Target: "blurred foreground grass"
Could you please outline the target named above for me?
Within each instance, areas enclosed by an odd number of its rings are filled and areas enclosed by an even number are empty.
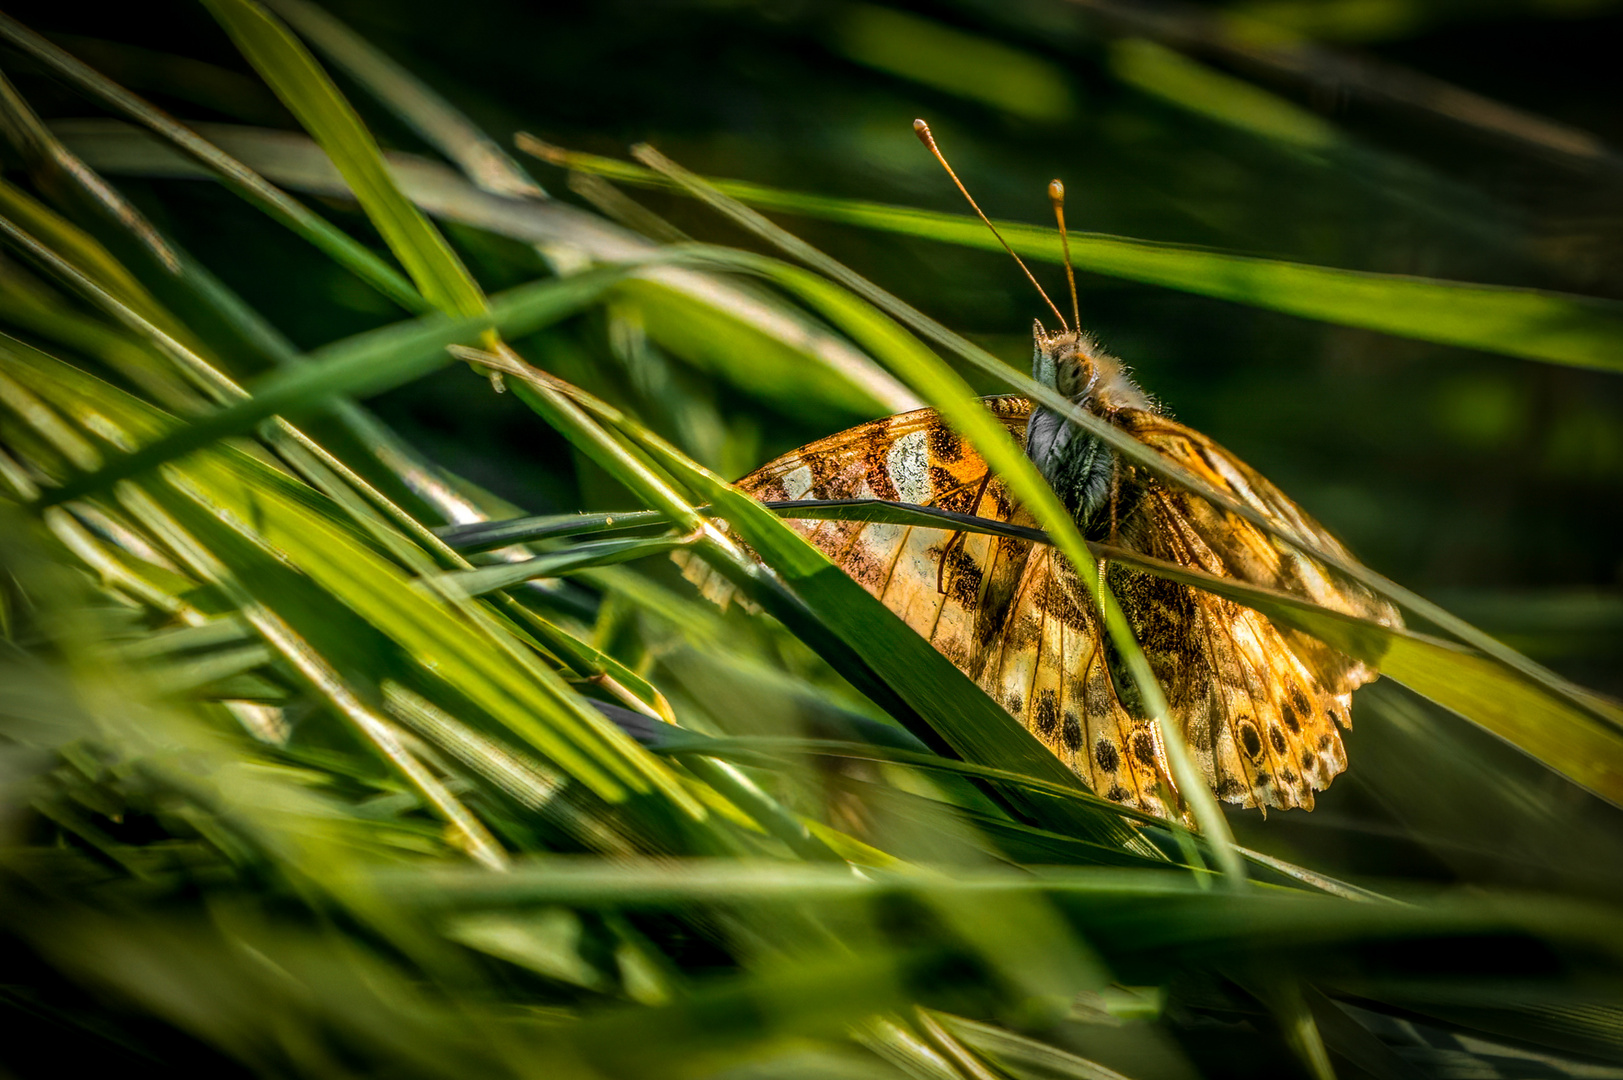
[[[301,0],[213,0],[127,25],[37,10],[1,17],[0,178],[0,714],[5,1066],[18,1075],[94,1069],[317,1075],[1105,1077],[1623,1075],[1622,738],[1618,692],[1622,320],[1612,218],[1579,213],[1617,193],[1618,159],[1603,140],[1371,58],[1333,52],[1245,19],[1374,42],[1450,22],[1447,5],[1373,23],[1255,4],[1237,15],[1090,2],[902,9],[856,4],[469,10],[454,29],[423,8],[334,7],[366,34]],[[838,426],[929,402],[973,428],[971,392],[1019,391],[1032,301],[912,143],[907,123],[924,111],[994,216],[1040,221],[1042,183],[1066,174],[1087,320],[1173,410],[1262,467],[1380,569],[1443,606],[1377,578],[1421,633],[1393,634],[1259,594],[1237,598],[1383,665],[1390,677],[1358,695],[1348,772],[1309,815],[1236,813],[1198,837],[1095,799],[971,683],[724,479]],[[763,611],[719,611],[692,595],[666,557],[681,547],[718,568]],[[548,142],[600,153],[519,164],[507,143],[518,116]],[[1054,233],[1015,223],[1010,239],[1053,274]],[[621,143],[645,135],[720,191]],[[845,266],[748,217],[763,209]],[[706,515],[719,514],[772,568],[745,555]],[[1325,71],[1351,103],[1322,112]]]

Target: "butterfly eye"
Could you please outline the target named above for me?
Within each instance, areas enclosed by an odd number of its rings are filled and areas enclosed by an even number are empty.
[[[1074,398],[1091,389],[1096,379],[1095,366],[1085,354],[1073,353],[1060,359],[1056,370],[1056,389],[1063,395],[1069,398]]]

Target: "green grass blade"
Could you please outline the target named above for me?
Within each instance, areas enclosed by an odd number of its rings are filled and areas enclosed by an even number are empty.
[[[648,773],[665,774],[662,767],[573,693],[550,668],[515,663],[512,652],[486,647],[483,634],[432,590],[413,588],[413,579],[383,557],[352,528],[334,519],[334,509],[306,487],[235,450],[207,449],[165,474],[198,507],[242,532],[253,522],[251,542],[276,551],[333,597],[393,640],[426,670],[449,682],[512,732],[611,800],[648,786]],[[107,386],[45,358],[0,354],[5,370],[36,393],[54,396],[69,415],[94,417],[102,430],[115,426],[126,441],[138,442],[172,426],[173,422]],[[275,593],[258,597],[259,603],[274,609]],[[678,792],[668,779],[657,786]],[[691,810],[692,802],[683,794],[678,800]]]
[[[371,133],[316,61],[279,21],[253,0],[203,0],[245,56],[337,166],[366,213],[426,299],[441,311],[463,317],[477,317],[485,311],[484,295],[453,250],[418,208],[405,197],[395,182]]]
[[[479,187],[496,193],[518,197],[547,198],[547,194],[504,149],[428,85],[327,12],[306,0],[268,0],[266,5],[428,141],[458,165]]]
[[[472,596],[507,588],[522,582],[539,578],[564,576],[575,572],[665,553],[686,545],[687,541],[679,537],[662,537],[649,539],[613,540],[582,544],[522,561],[444,574],[442,579],[447,586]]]

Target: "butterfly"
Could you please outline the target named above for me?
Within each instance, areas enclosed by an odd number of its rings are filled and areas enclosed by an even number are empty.
[[[1161,736],[1102,626],[1094,598],[1059,551],[1029,540],[923,526],[790,518],[790,524],[996,700],[1100,796],[1156,814],[1172,816],[1163,796],[1175,790]],[[1378,676],[1373,667],[1226,599],[1107,558],[1100,567],[1166,695],[1171,715],[1210,787],[1225,801],[1248,807],[1312,809],[1315,797],[1348,765],[1339,729],[1350,726],[1351,692]],[[1158,477],[1051,410],[1017,396],[983,399],[1053,487],[1088,539],[1164,562],[1287,592],[1335,610],[1391,626],[1402,625],[1395,607],[1236,515]],[[975,450],[930,408],[868,422],[785,454],[738,481],[741,490],[762,501],[875,499],[933,507],[1015,525],[1037,525]],[[1286,536],[1334,557],[1351,560],[1345,548],[1269,481],[1208,437],[1172,419],[1135,384],[1124,365],[1085,333],[1070,328],[1055,307],[1062,330],[1034,326],[1033,377],[1260,515]],[[731,586],[696,559],[685,570],[711,598],[724,602]],[[1050,187],[1064,236],[1061,186]],[[926,144],[946,166],[924,127]]]

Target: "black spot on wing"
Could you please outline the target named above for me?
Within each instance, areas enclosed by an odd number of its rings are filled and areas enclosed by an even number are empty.
[[[1262,743],[1256,728],[1249,723],[1242,722],[1239,726],[1240,741],[1247,756],[1255,760],[1262,754]]]
[[[1120,762],[1119,756],[1115,745],[1101,738],[1096,744],[1094,750],[1095,760],[1101,770],[1107,773],[1113,773],[1119,768]]]
[[[1143,765],[1148,768],[1154,768],[1156,764],[1156,759],[1153,741],[1149,735],[1143,731],[1133,732],[1130,741],[1133,756]]]
[[[1051,689],[1043,689],[1039,694],[1035,704],[1034,721],[1037,733],[1045,739],[1052,739],[1058,730],[1059,720],[1059,710],[1056,696]]]
[[[1283,754],[1287,751],[1287,743],[1283,733],[1278,726],[1272,726],[1269,730],[1269,737],[1276,753]]]
[[[1283,707],[1283,717],[1285,725],[1293,733],[1299,732],[1301,719],[1311,714],[1311,706],[1299,686],[1292,686],[1290,690],[1290,699]]]
[[[966,608],[973,608],[978,600],[982,579],[982,569],[975,559],[968,555],[961,544],[955,546],[947,557],[946,582],[948,596]]]
[[[1130,791],[1121,785],[1113,785],[1105,794],[1105,798],[1111,801],[1119,803],[1126,803],[1132,801],[1132,795]]]
[[[1066,711],[1064,718],[1062,732],[1063,741],[1068,750],[1074,753],[1079,751],[1083,747],[1084,739],[1080,718],[1074,712]]]

